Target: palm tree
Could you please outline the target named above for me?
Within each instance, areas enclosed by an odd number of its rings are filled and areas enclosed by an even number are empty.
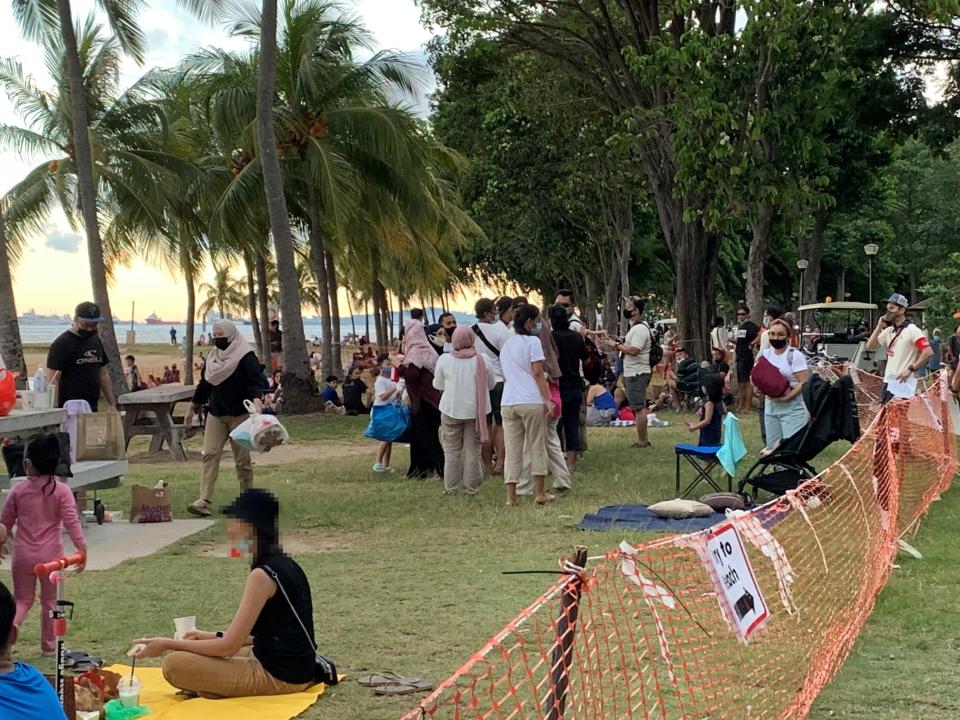
[[[12,283],[11,269],[13,259],[7,244],[4,222],[4,204],[0,201],[0,357],[6,367],[19,373],[16,384],[21,388],[26,387],[27,371],[22,345]]]
[[[236,281],[231,277],[230,268],[225,266],[217,267],[215,265],[213,278],[211,283],[204,282],[198,288],[199,292],[205,295],[206,299],[198,308],[199,313],[204,316],[214,311],[218,312],[220,318],[224,319],[235,311],[242,312],[246,303],[243,292],[239,289]]]

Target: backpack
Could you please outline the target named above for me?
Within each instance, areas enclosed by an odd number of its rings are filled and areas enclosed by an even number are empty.
[[[660,342],[659,334],[652,330],[645,322],[641,323],[647,328],[650,338],[649,363],[651,369],[659,365],[663,358],[664,352]]]
[[[586,338],[585,343],[587,351],[587,357],[582,360],[582,364],[583,376],[589,380],[595,379],[599,381],[603,374],[603,357],[596,345],[591,339]]]

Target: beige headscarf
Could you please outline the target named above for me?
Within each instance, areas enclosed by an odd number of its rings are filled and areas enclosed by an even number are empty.
[[[210,352],[207,358],[204,375],[206,381],[215,386],[219,385],[232,375],[238,367],[243,357],[252,351],[248,343],[239,333],[234,323],[228,320],[219,320],[212,325],[214,333],[219,330],[230,343],[225,351],[215,347]]]

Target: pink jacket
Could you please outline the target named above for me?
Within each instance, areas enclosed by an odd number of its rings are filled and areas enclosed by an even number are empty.
[[[14,485],[0,515],[0,521],[10,532],[16,522],[17,533],[14,545],[14,555],[41,561],[53,560],[63,552],[61,526],[65,526],[75,547],[80,548],[86,545],[73,494],[69,486],[62,482],[54,480],[52,487],[48,484],[50,477],[31,476]]]

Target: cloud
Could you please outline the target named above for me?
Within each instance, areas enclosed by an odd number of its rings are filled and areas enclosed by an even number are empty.
[[[45,246],[54,250],[74,254],[78,252],[81,240],[79,234],[54,231],[46,233]]]

